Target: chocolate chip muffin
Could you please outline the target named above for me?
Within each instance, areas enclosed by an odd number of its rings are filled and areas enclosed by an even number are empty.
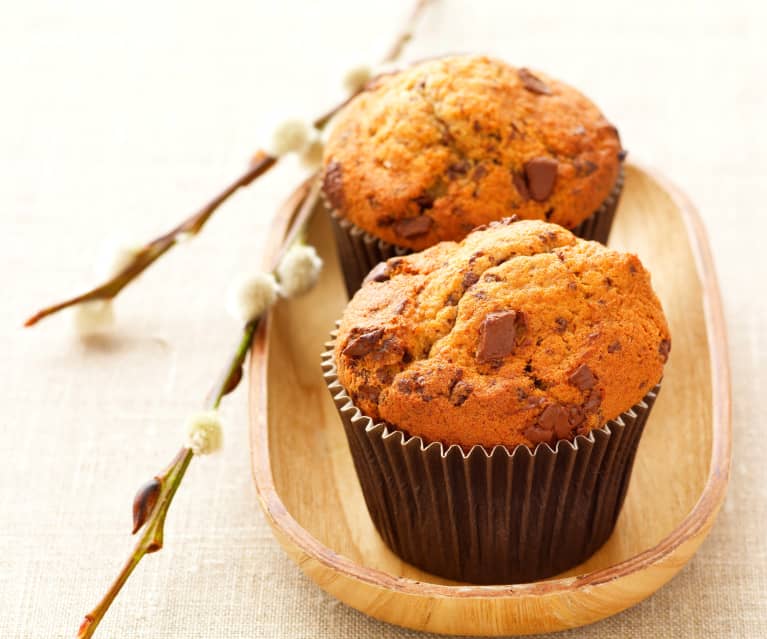
[[[378,77],[337,116],[324,152],[324,194],[338,221],[344,223],[347,234],[352,227],[390,247],[417,251],[444,240],[460,240],[476,226],[514,214],[523,219],[539,219],[559,224],[589,239],[606,241],[620,190],[623,152],[617,131],[594,104],[576,90],[537,71],[517,68],[484,56],[458,56],[425,61],[397,73]]]
[[[403,558],[436,574],[477,583],[500,583],[538,579],[572,567],[592,554],[610,535],[622,505],[638,441],[657,392],[671,344],[664,313],[639,258],[576,237],[557,224],[506,219],[475,230],[459,243],[444,242],[419,253],[391,259],[375,268],[345,310],[336,338],[324,356],[328,381],[342,417],[370,513],[385,541]],[[422,531],[455,526],[453,548],[431,550],[434,539]]]
[[[341,323],[335,354],[340,382],[364,414],[430,441],[464,446],[527,445],[570,439],[601,426],[635,404],[660,380],[670,344],[667,324],[647,273],[636,256],[613,251],[597,243],[579,240],[560,226],[522,220],[513,224],[497,223],[469,235],[462,243],[443,243],[418,254],[389,260],[370,273],[369,281],[348,305]]]

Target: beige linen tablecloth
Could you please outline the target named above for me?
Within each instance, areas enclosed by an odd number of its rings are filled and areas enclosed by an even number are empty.
[[[89,282],[89,269],[105,238],[149,238],[198,206],[241,169],[275,113],[310,113],[335,100],[338,78],[346,66],[379,57],[408,9],[408,2],[163,2],[33,2],[5,4],[0,22],[0,229],[0,350],[3,372],[0,388],[0,638],[71,638],[130,550],[130,505],[136,487],[164,466],[181,441],[183,417],[198,405],[234,341],[236,326],[223,312],[223,290],[235,271],[257,264],[271,214],[300,172],[292,161],[228,203],[200,238],[172,252],[119,299],[117,328],[111,338],[82,344],[71,333],[68,318],[56,317],[25,333],[18,327],[26,313]],[[727,311],[734,382],[734,462],[728,499],[710,536],[688,568],[656,595],[626,613],[562,637],[767,637],[767,442],[762,407],[767,377],[765,234],[767,230],[767,91],[765,87],[765,4],[756,1],[702,2],[475,2],[439,2],[430,9],[406,55],[411,58],[451,51],[487,51],[567,80],[594,98],[620,129],[631,156],[664,171],[696,201],[709,230]],[[418,637],[413,633],[369,619],[324,594],[282,553],[258,510],[249,467],[245,392],[241,387],[226,403],[226,447],[220,455],[194,462],[168,517],[165,550],[144,560],[114,606],[97,636],[140,638]]]

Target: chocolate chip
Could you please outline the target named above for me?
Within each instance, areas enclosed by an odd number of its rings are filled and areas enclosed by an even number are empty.
[[[594,162],[586,160],[582,162],[575,162],[576,174],[580,177],[584,177],[588,176],[592,174],[597,170],[597,166]]]
[[[553,431],[542,429],[535,426],[532,426],[527,428],[524,432],[525,437],[534,444],[545,443],[552,442],[554,435]]]
[[[517,329],[520,319],[516,311],[491,312],[487,315],[480,326],[479,343],[476,356],[480,363],[486,363],[496,359],[502,358],[513,353],[516,346]]]
[[[570,433],[569,414],[568,409],[560,404],[555,403],[547,406],[543,411],[538,418],[538,426],[543,429],[556,432],[559,437],[559,432],[565,432],[565,436]]]
[[[425,193],[421,195],[412,200],[420,207],[418,208],[422,211],[427,210],[433,208],[434,204],[434,199],[429,193]]]
[[[618,153],[617,157],[620,162],[626,161],[625,160],[628,154],[628,151],[624,149],[621,149]]]
[[[334,209],[342,209],[344,201],[342,169],[341,164],[336,161],[331,161],[326,167],[323,179],[323,191],[328,201]]]
[[[473,391],[473,385],[463,381],[457,381],[450,392],[450,402],[455,406],[461,406],[466,401]]]
[[[433,222],[431,218],[425,215],[419,215],[419,216],[397,220],[393,225],[394,232],[399,236],[405,238],[409,238],[419,236],[428,233],[431,227]]]
[[[584,411],[581,407],[577,406],[569,406],[569,422],[572,427],[577,427],[581,425],[585,420],[585,415]]]
[[[551,94],[550,88],[541,80],[527,69],[521,67],[518,71],[518,76],[524,87],[524,88],[533,93],[547,95]]]
[[[557,176],[557,171],[558,163],[555,159],[547,157],[538,157],[528,161],[525,165],[525,173],[527,180],[527,184],[530,195],[535,201],[541,202],[546,200],[551,194],[554,188]]]
[[[482,164],[478,164],[475,168],[472,174],[472,180],[477,181],[484,177],[487,173],[487,169]]]
[[[512,182],[515,188],[524,202],[530,200],[530,195],[525,177],[520,173],[516,172],[512,172]]]
[[[377,380],[384,385],[390,385],[394,378],[394,373],[390,370],[383,368],[381,368],[376,371],[375,375]]]
[[[374,349],[377,343],[383,335],[385,329],[380,328],[371,330],[350,338],[346,346],[342,352],[343,355],[350,357],[361,357],[367,354]]]
[[[557,333],[564,333],[568,326],[568,323],[566,319],[558,316],[555,320],[556,328]]]
[[[600,392],[592,392],[586,401],[583,405],[583,409],[587,414],[596,412],[599,408],[602,400],[602,396]]]
[[[592,389],[596,382],[596,377],[589,367],[585,364],[582,364],[569,376],[568,381],[582,391]]]
[[[464,176],[467,174],[470,167],[470,163],[467,160],[463,159],[453,164],[448,167],[447,172],[449,179],[455,179],[459,177]]]
[[[356,395],[356,400],[365,400],[369,401],[373,403],[378,403],[380,392],[379,388],[371,385],[363,384],[358,389]]]
[[[462,286],[464,290],[468,289],[470,287],[478,281],[479,277],[477,274],[471,271],[467,271],[464,275],[462,279]]]
[[[671,348],[671,342],[667,339],[663,339],[660,343],[658,350],[662,358],[664,363],[668,360],[668,356],[670,352]]]
[[[363,281],[363,285],[372,282],[384,282],[391,278],[391,269],[387,262],[380,262],[370,271]]]
[[[610,344],[609,344],[607,349],[608,353],[614,353],[620,351],[622,347],[621,346],[620,341],[616,340],[615,341]]]

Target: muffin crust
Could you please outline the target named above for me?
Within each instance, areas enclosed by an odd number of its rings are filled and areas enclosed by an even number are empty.
[[[360,228],[394,245],[419,250],[443,240],[460,240],[476,226],[514,214],[521,218],[547,220],[572,229],[596,211],[610,194],[618,178],[623,154],[617,130],[607,121],[596,106],[576,90],[541,73],[515,68],[484,56],[457,56],[426,61],[394,74],[379,76],[337,116],[324,153],[324,195],[332,207]]]
[[[424,439],[466,447],[550,443],[588,433],[636,404],[660,379],[670,348],[670,337],[663,311],[650,285],[650,276],[636,256],[613,251],[599,244],[578,239],[562,227],[537,221],[512,222],[507,219],[471,233],[462,243],[444,242],[417,254],[392,259],[376,268],[344,311],[334,352],[340,382],[364,414]]]

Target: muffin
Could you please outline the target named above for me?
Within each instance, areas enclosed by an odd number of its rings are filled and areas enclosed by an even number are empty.
[[[621,163],[624,157],[617,129],[608,122],[596,106],[576,90],[541,73],[514,67],[484,56],[458,56],[425,61],[398,72],[377,77],[340,112],[333,124],[323,158],[323,193],[335,221],[344,266],[349,274],[350,292],[355,291],[367,271],[384,258],[426,248],[444,240],[459,241],[475,227],[513,214],[523,219],[544,220],[564,226],[584,238],[606,242],[622,184]]]
[[[638,441],[656,394],[671,345],[667,323],[646,271],[637,257],[608,249],[596,242],[580,240],[564,228],[543,222],[503,220],[472,232],[461,243],[444,242],[422,252],[390,260],[375,269],[345,310],[336,337],[325,355],[326,378],[340,412],[371,517],[386,543],[403,559],[436,575],[477,583],[516,583],[548,577],[584,561],[609,538],[622,505]]]

